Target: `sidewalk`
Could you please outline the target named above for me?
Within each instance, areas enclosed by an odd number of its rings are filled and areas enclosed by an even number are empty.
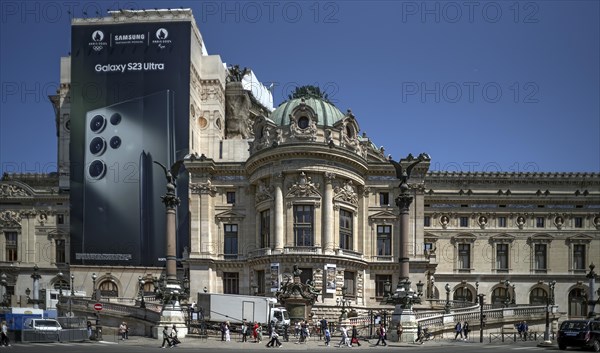
[[[193,335],[181,339],[180,347],[226,348],[255,349],[264,349],[269,340],[264,340],[259,343],[254,343],[250,338],[248,342],[241,342],[241,337],[237,334],[232,336],[231,341],[227,342],[220,341],[220,336],[211,335],[206,340]],[[411,343],[387,342],[389,347],[402,347],[453,346],[480,345],[479,340],[461,341],[456,341],[450,338],[442,338],[430,341],[426,341],[423,345],[415,343]],[[112,341],[109,339],[95,343],[100,344],[112,344],[138,346],[153,347],[159,347],[162,343],[162,339],[154,339],[146,337],[134,336],[130,336],[129,340],[123,340]],[[325,347],[324,340],[319,340],[318,337],[311,337],[307,343],[296,343],[296,338],[290,337],[290,342],[284,342],[280,336],[280,340],[284,349],[305,350],[320,347]],[[383,347],[375,346],[377,339],[361,340],[361,346],[354,345],[353,350],[381,349]],[[335,336],[331,338],[330,347],[335,348],[340,341],[340,336]],[[536,342],[531,341],[530,344],[533,348]],[[527,341],[519,345],[527,346]],[[483,346],[487,344],[484,340]]]

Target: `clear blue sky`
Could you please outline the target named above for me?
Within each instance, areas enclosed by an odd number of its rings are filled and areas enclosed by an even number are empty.
[[[78,17],[106,14],[107,8],[192,8],[209,53],[219,54],[224,62],[252,68],[261,81],[274,84],[275,105],[279,105],[295,85],[318,84],[342,111],[351,108],[361,127],[375,143],[396,159],[409,153],[427,152],[432,156],[432,170],[491,171],[600,172],[600,1],[462,1],[318,1],[238,1],[146,2],[100,1],[83,3],[56,1],[1,1],[0,66],[2,90],[0,116],[0,167],[3,172],[50,172],[56,170],[56,135],[53,110],[46,96],[55,92],[59,79],[59,59],[70,51],[69,9]]]

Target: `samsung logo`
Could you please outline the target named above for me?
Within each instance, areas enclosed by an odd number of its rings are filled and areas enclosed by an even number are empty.
[[[123,35],[115,35],[114,38],[115,41],[136,40],[144,40],[145,38],[145,34],[127,34]]]

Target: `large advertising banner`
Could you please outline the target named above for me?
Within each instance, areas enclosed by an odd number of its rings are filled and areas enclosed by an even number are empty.
[[[325,286],[326,288],[326,293],[336,293],[336,264],[326,264],[324,270],[326,278]]]
[[[191,24],[188,20],[174,22],[97,24],[91,23],[73,24],[72,31],[71,71],[71,141],[70,152],[71,174],[71,261],[75,264],[108,265],[164,266],[166,243],[166,222],[165,207],[160,200],[166,191],[166,175],[154,161],[169,167],[188,153],[189,120],[190,52]],[[177,246],[179,255],[189,241],[187,183],[183,174],[178,181],[178,193],[182,202],[178,210]]]
[[[280,288],[280,273],[279,269],[280,265],[279,263],[271,263],[270,268],[270,291],[273,292],[277,292]]]

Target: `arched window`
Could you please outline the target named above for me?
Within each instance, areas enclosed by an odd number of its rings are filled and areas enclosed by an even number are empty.
[[[586,317],[587,313],[587,295],[586,291],[582,288],[575,288],[570,291],[568,296],[569,302],[568,312],[569,318],[580,317]]]
[[[507,302],[507,298],[508,298],[508,302],[510,302],[510,297],[508,297],[508,294],[507,289],[504,287],[497,287],[492,293],[492,305],[495,307],[499,307],[504,306]]]
[[[542,288],[538,287],[536,288],[535,288],[530,292],[529,301],[531,305],[545,305],[547,304],[547,300],[548,294],[546,290]]]
[[[473,301],[473,294],[469,288],[463,287],[459,287],[454,291],[453,300],[458,301],[474,302]]]
[[[144,296],[149,296],[154,295],[154,283],[152,282],[145,282],[143,288],[143,292]]]
[[[106,280],[106,281],[101,282],[98,287],[103,297],[118,297],[118,289],[117,284],[110,280]]]

